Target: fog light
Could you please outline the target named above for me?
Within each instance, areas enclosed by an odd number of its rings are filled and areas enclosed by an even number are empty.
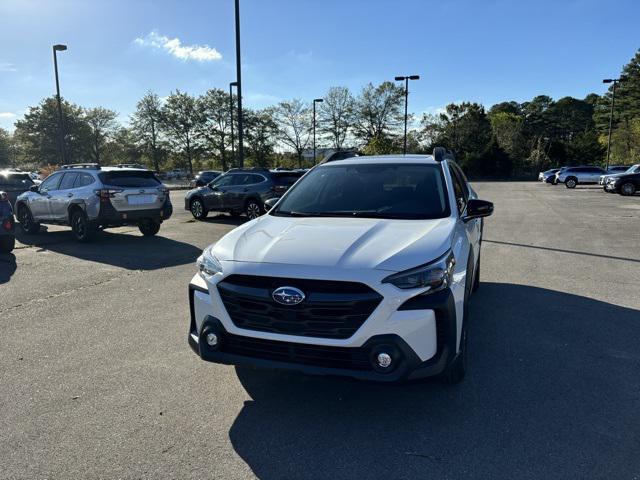
[[[385,369],[390,367],[392,363],[392,358],[389,354],[382,352],[384,353],[379,353],[377,356],[377,362],[378,366]]]
[[[216,347],[218,344],[218,337],[215,333],[211,332],[206,335],[206,340],[207,344],[211,347]]]

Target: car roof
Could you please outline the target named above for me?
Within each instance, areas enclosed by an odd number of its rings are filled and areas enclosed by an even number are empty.
[[[435,160],[432,155],[419,155],[415,154],[405,155],[396,154],[394,155],[362,156],[346,158],[348,159],[337,160],[323,164],[322,166],[341,165],[375,164],[387,164],[391,163],[414,164],[439,164]]]

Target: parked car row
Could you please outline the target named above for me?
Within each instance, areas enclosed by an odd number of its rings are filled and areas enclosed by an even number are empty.
[[[545,183],[550,183],[555,185],[562,183],[568,188],[572,189],[579,185],[600,184],[605,191],[612,193],[618,193],[622,195],[633,195],[640,190],[640,163],[632,166],[611,166],[606,170],[600,167],[594,166],[580,166],[556,168],[545,171],[539,173],[538,180]]]
[[[234,216],[238,216],[245,213],[249,219],[257,218],[265,212],[265,201],[272,198],[278,198],[302,176],[305,172],[301,170],[271,170],[264,168],[251,168],[247,169],[231,169],[225,173],[219,175],[211,181],[189,191],[185,196],[185,209],[191,212],[194,218],[201,220],[205,218],[210,211],[227,212]]]

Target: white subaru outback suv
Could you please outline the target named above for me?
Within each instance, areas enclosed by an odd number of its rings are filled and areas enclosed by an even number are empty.
[[[483,217],[492,214],[493,204],[478,199],[460,168],[442,148],[436,148],[433,155],[373,156],[354,157],[317,166],[300,179],[279,201],[274,199],[268,213],[237,228],[204,250],[197,263],[199,270],[189,284],[190,319],[189,345],[203,360],[226,364],[296,370],[311,374],[348,376],[366,380],[401,381],[439,375],[448,383],[457,383],[464,377],[467,358],[467,304],[469,295],[478,285]]]

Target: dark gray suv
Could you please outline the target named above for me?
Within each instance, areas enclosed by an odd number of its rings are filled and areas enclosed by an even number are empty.
[[[189,191],[185,197],[185,209],[191,212],[195,219],[204,219],[210,211],[230,212],[234,217],[244,213],[251,219],[257,218],[264,213],[264,202],[271,198],[278,198],[302,176],[304,172],[297,171],[273,170],[255,168],[253,169],[232,169],[206,185]]]

